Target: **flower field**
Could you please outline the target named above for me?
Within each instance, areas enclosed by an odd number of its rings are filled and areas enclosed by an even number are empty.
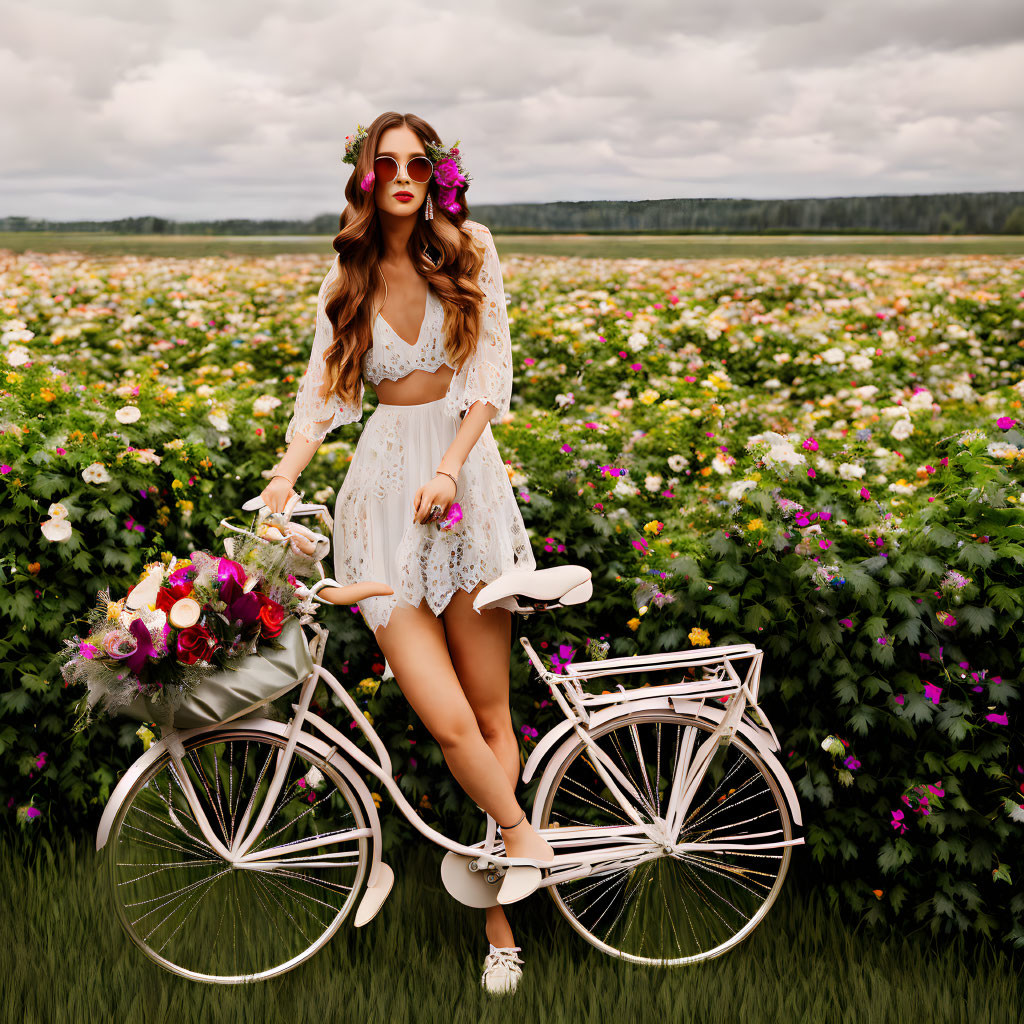
[[[587,604],[518,625],[557,667],[607,646],[612,656],[751,641],[765,650],[762,696],[803,803],[808,842],[795,861],[832,900],[870,922],[988,936],[993,942],[1024,946],[1024,780],[1020,652],[1024,603],[1024,258],[995,256],[622,260],[531,257],[503,258],[516,369],[512,411],[494,430],[542,567],[571,561],[592,569],[595,595]],[[98,722],[85,734],[70,734],[77,691],[63,686],[56,660],[64,640],[81,633],[101,587],[123,597],[147,563],[223,546],[215,526],[262,489],[279,452],[312,337],[316,292],[329,258],[181,259],[0,253],[0,563],[2,612],[9,627],[0,650],[0,789],[8,832],[19,844],[58,826],[92,827],[117,774],[143,749],[136,723]],[[350,684],[392,752],[400,783],[424,814],[455,833],[476,828],[475,814],[385,669],[356,608],[326,616],[333,638],[324,663]],[[330,436],[302,479],[306,497],[331,504],[358,437],[354,426]],[[554,720],[550,704],[513,651],[513,712],[525,755]],[[390,840],[407,826],[389,817]]]

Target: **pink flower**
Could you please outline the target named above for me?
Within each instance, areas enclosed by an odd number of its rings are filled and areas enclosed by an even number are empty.
[[[368,192],[373,191],[375,180],[375,175],[373,170],[370,170],[360,183],[360,186],[363,191]]]
[[[1003,416],[998,419],[996,424],[999,429],[1008,430],[1016,425],[1017,421],[1008,416]]]
[[[813,451],[817,451],[819,447],[818,442],[812,438],[808,438],[802,443],[802,447],[806,450]]]
[[[859,492],[862,499],[866,500],[870,499],[870,492],[866,487],[862,487]]]
[[[931,701],[936,705],[938,705],[941,695],[942,689],[930,683],[926,683],[924,690],[926,699]]]
[[[1008,725],[1008,715],[1005,713],[994,713],[986,715],[986,720],[1000,725]]]
[[[853,624],[852,620],[848,618],[838,620],[840,625],[846,628],[852,628]]]
[[[892,828],[902,834],[907,831],[907,826],[903,824],[904,812],[900,810],[891,811],[892,815],[891,824]]]

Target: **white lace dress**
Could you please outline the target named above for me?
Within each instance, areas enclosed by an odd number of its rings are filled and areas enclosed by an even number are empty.
[[[468,592],[510,570],[534,569],[536,565],[526,528],[489,423],[485,427],[458,474],[458,501],[464,517],[451,531],[413,521],[415,491],[433,478],[438,464],[457,434],[463,413],[479,400],[492,404],[498,418],[508,412],[512,386],[511,344],[500,265],[491,234],[485,226],[469,220],[463,225],[484,247],[485,257],[478,282],[485,294],[476,353],[452,379],[444,398],[418,405],[377,405],[364,426],[336,501],[334,535],[334,577],[343,584],[369,580],[387,583],[396,594],[364,599],[358,607],[371,630],[387,624],[393,609],[400,603],[417,606],[424,600],[435,615],[441,614],[458,588]],[[336,260],[319,291],[316,331],[308,370],[297,391],[295,412],[285,437],[289,443],[297,430],[315,442],[339,425],[361,420],[365,381],[398,380],[416,368],[433,372],[447,362],[443,346],[444,308],[429,287],[420,334],[413,346],[398,336],[379,314],[373,326],[373,346],[363,360],[358,400],[346,406],[334,395],[321,399],[325,376],[325,355],[334,335],[324,309],[326,293],[336,271]],[[511,609],[514,598],[501,603]]]

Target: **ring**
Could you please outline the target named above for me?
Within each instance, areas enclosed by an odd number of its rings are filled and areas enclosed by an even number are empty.
[[[438,518],[442,511],[442,507],[436,504],[431,507],[429,516],[427,521],[432,521]]]

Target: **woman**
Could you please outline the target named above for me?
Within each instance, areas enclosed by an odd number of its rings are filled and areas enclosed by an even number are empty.
[[[338,255],[320,288],[314,344],[286,437],[289,447],[261,498],[272,511],[282,511],[299,476],[330,429],[361,419],[365,380],[380,399],[364,428],[337,499],[335,514],[335,578],[343,584],[372,580],[385,582],[380,594],[362,600],[359,607],[411,707],[440,745],[451,773],[469,796],[498,822],[508,856],[550,861],[554,851],[528,821],[514,794],[521,762],[508,704],[512,603],[478,612],[472,608],[477,590],[508,570],[536,567],[520,511],[490,429],[490,420],[508,412],[512,381],[511,346],[499,260],[488,228],[467,219],[462,199],[467,181],[456,146],[444,150],[431,126],[414,115],[388,112],[347,140],[345,160],[356,165],[344,192],[348,201],[334,245]],[[481,984],[490,991],[513,991],[521,974],[519,951],[501,904],[486,910],[486,933],[490,943]],[[540,871],[524,865],[507,871],[498,899],[509,903],[535,889]]]

